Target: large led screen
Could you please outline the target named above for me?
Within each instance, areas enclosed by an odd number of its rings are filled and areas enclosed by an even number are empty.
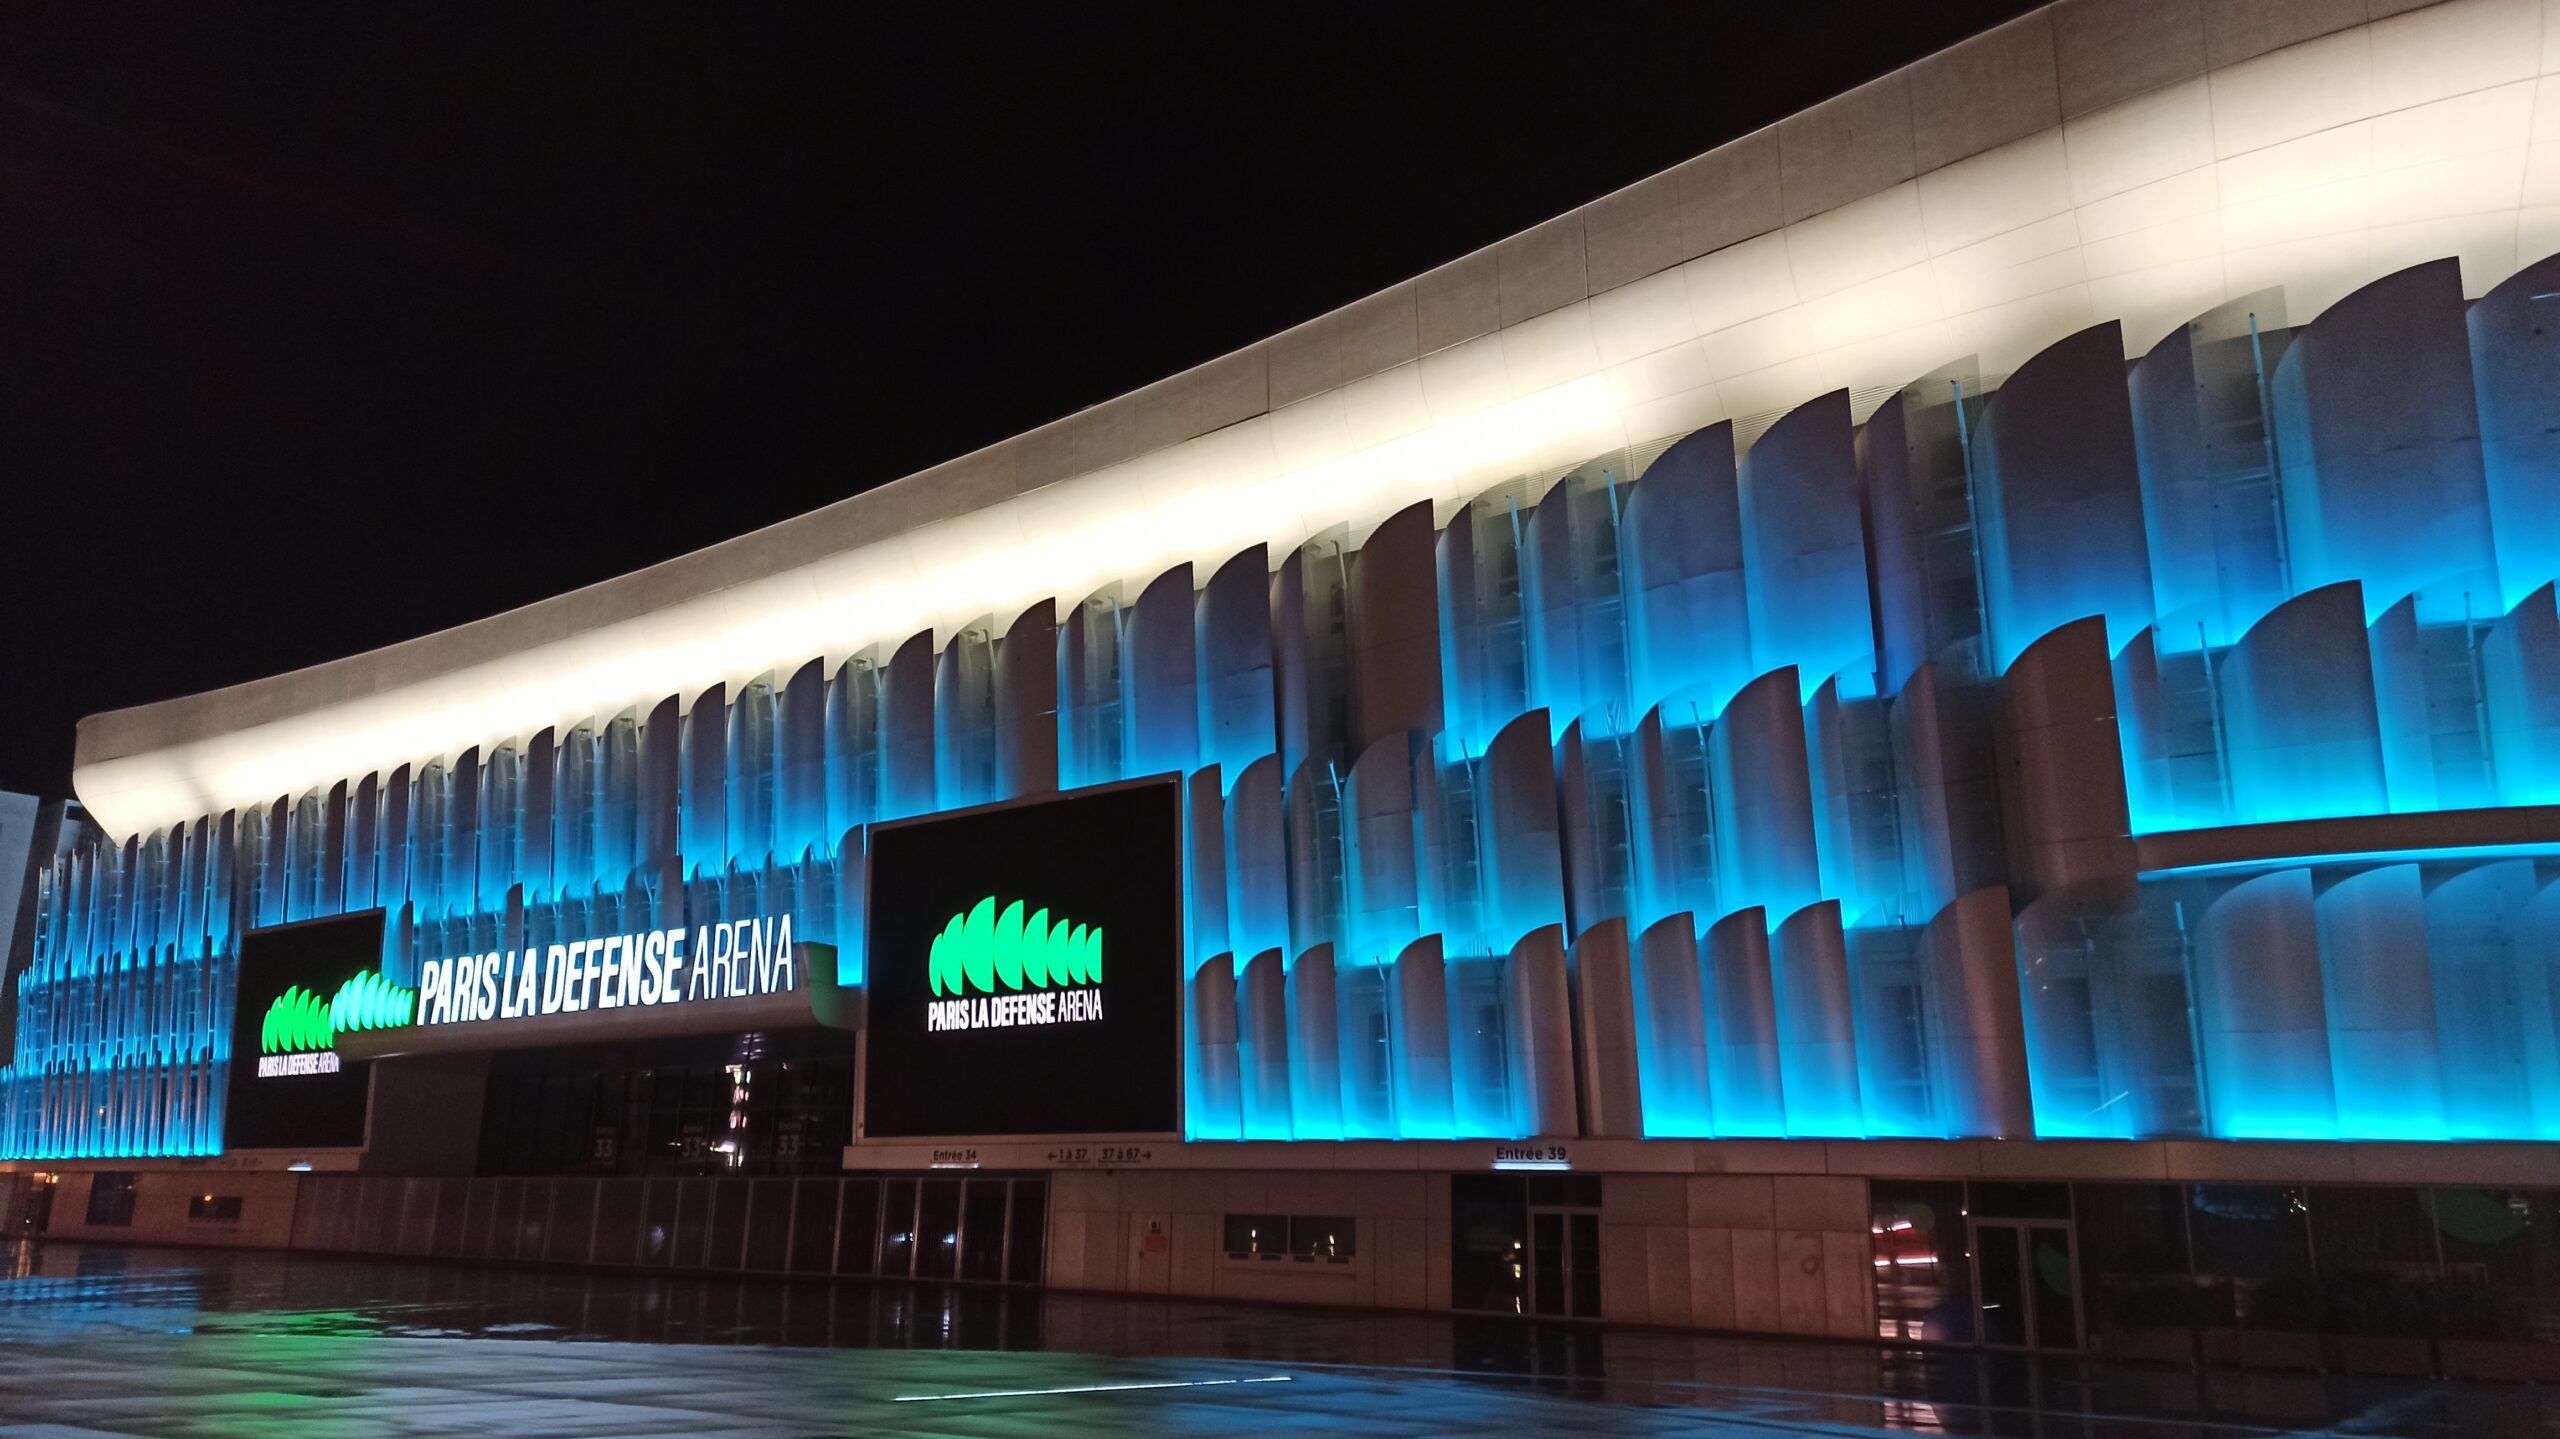
[[[370,1082],[369,1063],[340,1057],[336,1040],[349,1031],[407,1024],[414,1010],[415,992],[392,984],[380,972],[385,917],[378,911],[249,932],[241,941],[224,1132],[225,1149],[322,1149],[365,1144]]]
[[[1178,784],[1170,777],[881,827],[873,835],[870,859],[863,1137],[871,1139],[1075,1135],[1172,1135],[1179,1131],[1181,855]]]

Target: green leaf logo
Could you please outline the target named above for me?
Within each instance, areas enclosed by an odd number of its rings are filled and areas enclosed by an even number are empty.
[[[930,945],[927,974],[934,994],[945,996],[1101,983],[1102,977],[1102,930],[1052,915],[1045,907],[1025,913],[1025,903],[1018,900],[1005,904],[991,895],[952,917]]]
[[[273,1054],[331,1050],[336,1034],[404,1026],[413,1021],[417,991],[394,985],[376,971],[367,970],[346,981],[328,1002],[298,985],[289,987],[272,1002],[262,1022],[260,1053]]]
[[[290,986],[272,1002],[262,1023],[261,1054],[271,1054],[326,1050],[332,1046],[333,1040],[329,1009],[315,994],[298,986]]]
[[[330,1015],[332,1029],[337,1033],[405,1026],[411,1022],[416,1000],[416,991],[393,985],[378,972],[367,970],[345,982],[332,1000]]]

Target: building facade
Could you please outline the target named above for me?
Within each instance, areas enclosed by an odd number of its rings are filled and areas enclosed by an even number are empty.
[[[393,1252],[967,1279],[1982,1345],[2476,1373],[2533,1373],[2560,1247],[2560,329],[2560,10],[2537,0],[2298,8],[2077,0],[2036,13],[1413,282],[1120,401],[787,524],[536,607],[310,671],[84,722],[77,785],[108,835],[47,869],[0,1104],[0,1154],[59,1189],[53,1230]],[[259,1085],[360,1078],[350,1130],[296,1129],[318,1114]]]

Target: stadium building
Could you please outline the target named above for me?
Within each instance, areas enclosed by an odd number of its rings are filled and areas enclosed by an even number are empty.
[[[75,787],[104,833],[45,869],[0,1098],[1,1175],[58,1235],[540,1262],[924,1278],[2207,1360],[2487,1374],[2560,1373],[2560,1146],[2560,114],[2560,3],[2220,5],[2072,0],[2018,20],[1428,274],[1147,389],[796,520],[519,611],[300,672],[86,720]]]

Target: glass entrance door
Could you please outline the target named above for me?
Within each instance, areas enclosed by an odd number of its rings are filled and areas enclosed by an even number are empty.
[[[2068,1221],[2016,1221],[1977,1219],[1972,1222],[1972,1248],[1982,1343],[1990,1347],[2074,1352],[2082,1346],[2082,1322],[2076,1279],[2077,1269],[2073,1227]]]
[[[1530,1208],[1529,1263],[1530,1312],[1541,1317],[1596,1319],[1600,1317],[1599,1211],[1595,1209],[1535,1207]]]

